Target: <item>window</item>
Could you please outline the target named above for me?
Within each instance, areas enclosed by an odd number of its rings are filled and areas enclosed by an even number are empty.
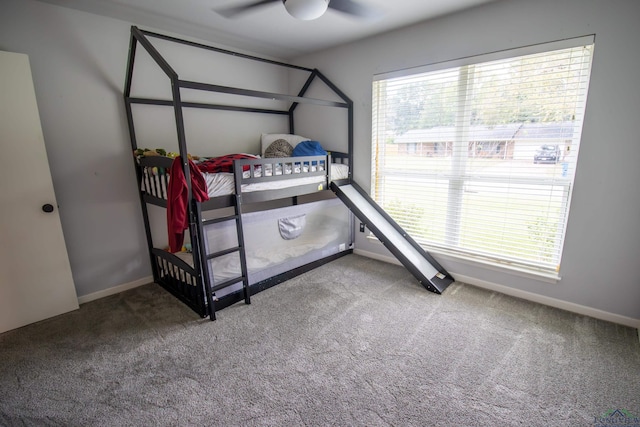
[[[428,249],[545,275],[555,275],[559,270],[577,160],[593,50],[593,36],[492,54],[377,76],[373,83],[372,197],[417,241]]]

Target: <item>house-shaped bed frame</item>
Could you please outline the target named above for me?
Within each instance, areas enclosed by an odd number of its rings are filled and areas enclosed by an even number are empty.
[[[347,114],[348,153],[331,152],[326,156],[249,160],[235,160],[234,165],[235,191],[231,194],[212,198],[201,203],[194,198],[191,180],[186,178],[188,227],[193,257],[190,263],[164,249],[154,247],[148,208],[148,204],[168,208],[167,192],[169,173],[174,160],[163,156],[134,158],[143,215],[154,281],[185,303],[201,316],[215,319],[215,311],[241,300],[250,303],[250,295],[352,252],[353,232],[353,221],[350,222],[347,244],[342,244],[339,251],[255,283],[249,283],[243,231],[243,204],[264,202],[279,199],[288,199],[291,205],[298,205],[298,196],[319,192],[329,193],[332,162],[352,166],[353,128],[353,102],[318,70],[257,57],[146,31],[132,26],[124,94],[124,98],[132,149],[138,149],[133,110],[134,105],[149,105],[164,106],[174,110],[179,152],[184,176],[191,176],[185,132],[184,109],[193,108],[289,116],[289,134],[295,134],[294,120],[297,107],[301,104],[311,104],[341,109]],[[308,78],[296,96],[183,80],[179,76],[151,42],[150,37],[246,59],[307,72]],[[131,97],[137,49],[140,45],[170,80],[172,99],[158,99]],[[290,106],[283,110],[232,105],[181,101],[181,89],[189,89],[249,97],[284,101]],[[235,222],[237,233],[237,246],[209,253],[205,243],[206,227],[224,221]],[[239,275],[215,283],[211,260],[231,254],[237,253],[240,263]],[[264,181],[295,179],[297,175],[316,176],[314,183],[262,191],[243,192],[243,185]],[[273,170],[289,165],[294,167],[301,164],[322,164],[323,168],[303,168],[300,174],[263,175],[242,173],[248,169]],[[337,102],[305,97],[310,85],[319,79],[342,100]],[[211,220],[204,219],[203,211],[234,207],[234,214]],[[222,297],[216,296],[234,286],[233,290]],[[348,182],[351,175],[347,176],[342,179]]]

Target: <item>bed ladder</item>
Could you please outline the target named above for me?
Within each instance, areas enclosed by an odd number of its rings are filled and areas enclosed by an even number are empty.
[[[242,282],[243,286],[243,292],[245,304],[250,304],[250,293],[243,232],[240,203],[240,196],[235,195],[234,200],[234,214],[226,216],[202,221],[203,228],[207,225],[234,220],[236,224],[237,238],[238,245],[209,254],[204,255],[207,263],[213,259],[237,252],[240,260],[240,276],[231,278],[219,283],[210,284],[210,277],[205,277],[207,299],[209,306],[209,316],[212,321],[216,319],[215,312],[215,302],[216,300],[215,293],[220,290],[237,283]],[[208,272],[210,268],[206,268],[207,276],[211,275],[215,272]],[[204,238],[204,233],[200,233]]]

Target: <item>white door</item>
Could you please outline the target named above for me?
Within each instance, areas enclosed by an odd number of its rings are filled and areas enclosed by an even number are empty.
[[[0,294],[0,333],[79,308],[57,208],[36,100],[29,62],[27,55],[0,51]]]

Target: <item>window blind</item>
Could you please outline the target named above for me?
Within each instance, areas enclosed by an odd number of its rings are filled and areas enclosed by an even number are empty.
[[[417,241],[429,249],[540,273],[557,273],[559,269],[577,162],[593,51],[593,37],[562,41],[560,49],[555,45],[536,45],[533,52],[509,51],[457,61],[377,76],[373,83],[372,197]]]

